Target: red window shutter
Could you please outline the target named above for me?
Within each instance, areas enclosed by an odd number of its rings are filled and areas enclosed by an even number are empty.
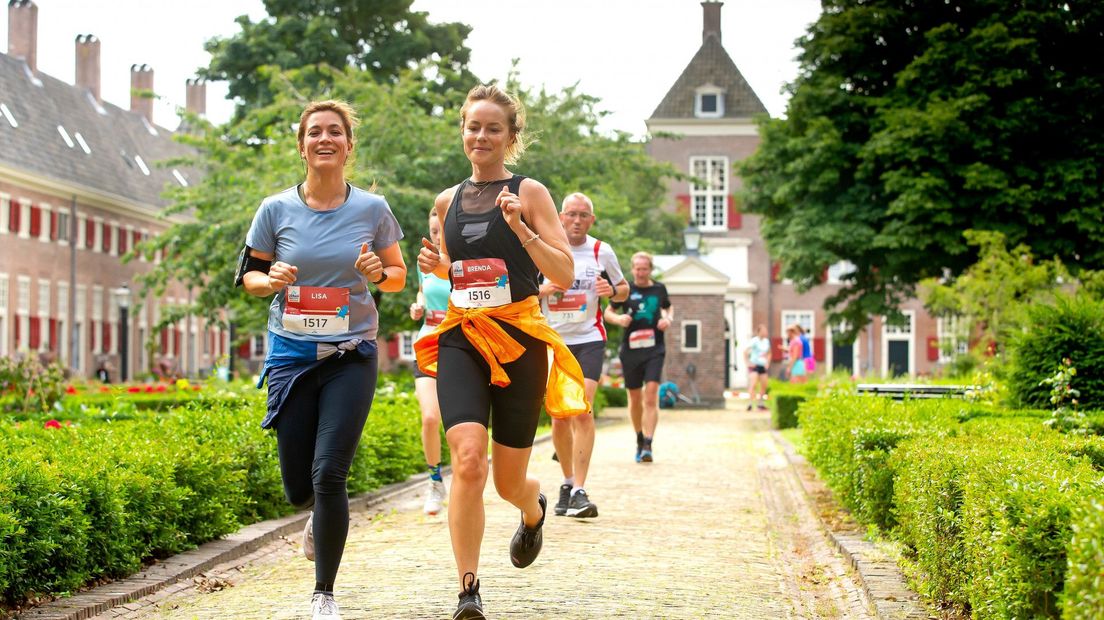
[[[173,329],[173,348],[174,354],[179,356],[181,353],[181,331],[178,329]]]
[[[58,328],[58,323],[56,319],[51,318],[49,321],[49,350],[54,351],[59,351],[58,343],[59,339]]]
[[[249,359],[251,355],[251,350],[249,341],[248,340],[239,345],[237,351],[237,356],[242,359]]]
[[[676,199],[679,203],[676,210],[678,213],[683,214],[692,219],[690,210],[691,198],[689,194],[681,194],[676,196]]]
[[[103,337],[102,340],[102,350],[105,352],[111,352],[111,324],[105,320],[102,324]]]
[[[929,336],[927,339],[927,360],[933,362],[938,361],[940,357],[939,340],[937,336]]]
[[[19,203],[12,201],[9,206],[9,231],[13,233],[18,233],[20,226],[22,206]]]
[[[105,222],[102,225],[102,231],[101,250],[105,253],[110,252],[111,244],[111,226]]]
[[[30,211],[30,236],[37,239],[41,234],[41,207],[31,206]]]
[[[132,236],[132,246],[136,247],[140,243],[141,239],[141,233],[138,231],[133,231]]]
[[[742,215],[737,206],[736,200],[734,195],[728,195],[728,230],[739,230],[742,226]]]
[[[95,331],[97,328],[97,323],[94,319],[89,322],[90,327],[88,331],[89,337],[89,351],[95,353]]]
[[[392,359],[397,359],[399,356],[399,339],[397,335],[395,335],[388,339],[388,356]]]
[[[820,276],[820,282],[825,284],[828,280],[828,269],[830,269],[826,266],[822,271],[821,275]]]
[[[22,321],[17,316],[14,322],[14,341],[17,347],[20,340],[21,334],[21,327]]]
[[[37,350],[40,345],[40,319],[37,317],[29,317],[29,348],[32,350]]]
[[[826,358],[826,343],[824,337],[817,337],[813,339],[813,353],[815,361],[820,362],[824,362]]]
[[[167,353],[168,349],[169,339],[168,331],[166,328],[162,328],[160,334],[160,353],[163,354]]]
[[[95,231],[95,222],[86,218],[85,245],[87,249],[94,249]]]
[[[782,264],[778,261],[773,261],[771,264],[771,281],[776,283],[781,281],[781,270]]]
[[[121,227],[117,229],[119,249],[119,254],[122,255],[127,252],[127,247],[128,237],[125,231]]]
[[[50,219],[50,240],[58,240],[58,213],[52,211]]]
[[[771,337],[771,360],[774,362],[781,362],[784,358],[783,346],[784,346],[783,338],[779,337]]]

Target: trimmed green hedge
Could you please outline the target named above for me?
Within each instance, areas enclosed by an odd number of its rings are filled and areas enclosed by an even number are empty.
[[[1041,382],[1054,375],[1063,359],[1069,358],[1078,372],[1070,382],[1070,387],[1080,392],[1079,402],[1082,408],[1096,409],[1104,408],[1104,302],[1082,294],[1075,296],[1060,296],[1051,304],[1032,305],[1027,308],[1027,323],[1024,329],[1014,333],[1009,345],[1010,360],[1008,376],[1009,389],[1018,401],[1029,406],[1049,406],[1051,388]]]
[[[40,420],[0,423],[0,599],[13,604],[36,594],[70,591],[100,577],[122,577],[139,569],[143,561],[173,554],[239,529],[244,524],[292,512],[284,498],[274,436],[259,427],[265,405],[259,397],[246,406],[196,403],[157,415],[145,414],[129,420],[78,420],[76,424],[47,429]],[[382,395],[375,399],[350,475],[349,491],[357,494],[405,478],[424,467],[420,442],[418,404],[412,395]]]
[[[628,407],[627,389],[608,386],[599,386],[597,393],[603,397],[606,406],[615,407]]]
[[[798,424],[797,411],[802,402],[817,396],[818,383],[793,384],[772,380],[769,384],[768,392],[772,416],[772,422],[773,428],[778,429],[796,428]]]
[[[920,591],[938,601],[971,611],[973,618],[1080,618],[1101,617],[1100,575],[1104,574],[1104,554],[1101,541],[1103,517],[1093,507],[1104,501],[1104,438],[1066,436],[1043,426],[1045,411],[1011,411],[958,400],[893,401],[884,398],[838,394],[804,402],[799,412],[806,455],[840,499],[861,521],[872,524],[906,545]]]

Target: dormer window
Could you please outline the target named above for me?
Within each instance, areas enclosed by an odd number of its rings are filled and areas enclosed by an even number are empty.
[[[712,84],[707,84],[696,89],[695,104],[695,116],[699,118],[720,118],[724,116],[724,90]]]

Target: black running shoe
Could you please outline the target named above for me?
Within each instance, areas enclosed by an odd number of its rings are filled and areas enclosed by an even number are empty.
[[[567,516],[578,518],[591,518],[599,516],[597,506],[590,501],[585,490],[581,489],[571,495],[567,512]]]
[[[572,485],[568,484],[564,484],[560,486],[559,495],[559,499],[554,508],[554,514],[557,516],[563,516],[568,512],[571,495]]]
[[[513,565],[518,568],[524,568],[533,563],[540,553],[542,546],[542,529],[546,514],[547,500],[541,492],[537,498],[542,511],[542,517],[533,529],[526,526],[523,519],[510,544],[510,554]]]
[[[485,620],[481,598],[479,594],[479,581],[475,579],[475,575],[468,571],[464,576],[464,590],[459,596],[459,602],[456,610],[453,616],[453,620]]]

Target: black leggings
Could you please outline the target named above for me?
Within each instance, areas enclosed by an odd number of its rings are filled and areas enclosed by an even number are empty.
[[[378,359],[374,356],[366,359],[349,356],[329,359],[297,380],[286,400],[276,424],[279,458],[286,497],[297,509],[313,506],[316,582],[331,585],[335,580],[348,534],[349,508],[346,481],[372,402],[376,385]]]

